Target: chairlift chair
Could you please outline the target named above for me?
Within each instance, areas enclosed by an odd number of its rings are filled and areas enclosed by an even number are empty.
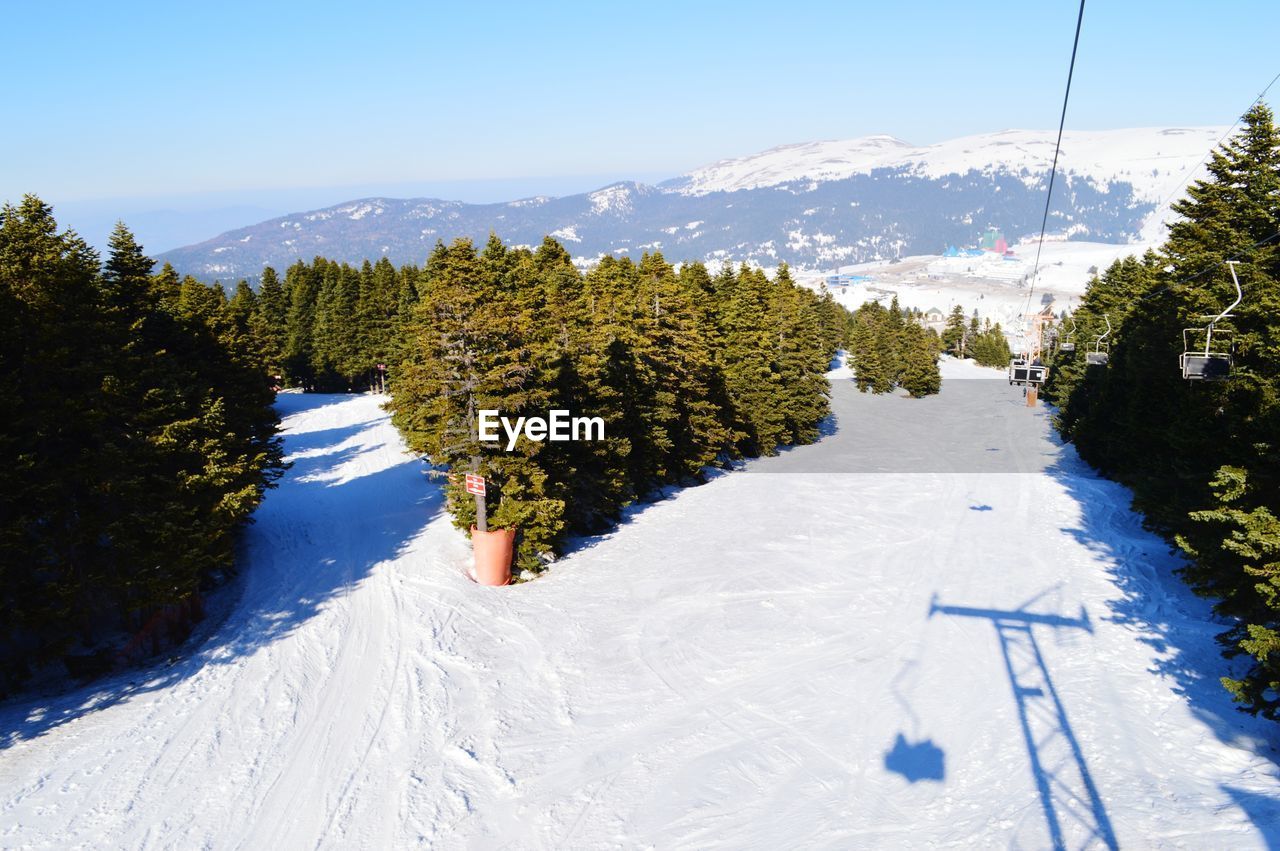
[[[1024,357],[1011,360],[1008,372],[1010,385],[1038,386],[1044,383],[1047,377],[1048,368],[1038,363],[1029,363],[1027,359]]]
[[[1183,330],[1184,351],[1180,357],[1180,366],[1183,379],[1191,380],[1220,381],[1229,378],[1233,364],[1232,354],[1228,351],[1213,351],[1215,324],[1224,318],[1229,318],[1231,310],[1238,306],[1242,299],[1242,292],[1235,270],[1236,261],[1227,261],[1237,293],[1235,301],[1220,314],[1212,319],[1206,328],[1188,328]],[[1205,340],[1203,350],[1191,348],[1191,335],[1203,333]],[[1218,332],[1219,340],[1224,336],[1224,332]]]
[[[1086,364],[1089,366],[1106,366],[1109,360],[1109,342],[1104,342],[1105,338],[1111,333],[1112,329],[1109,321],[1109,317],[1104,313],[1104,319],[1106,322],[1107,330],[1102,334],[1096,338],[1092,345],[1092,350],[1086,353]]]
[[[1067,332],[1066,339],[1062,341],[1058,344],[1058,351],[1065,353],[1074,353],[1076,348],[1075,343],[1072,338],[1076,330],[1076,324],[1073,315],[1069,317],[1072,323],[1072,329]]]

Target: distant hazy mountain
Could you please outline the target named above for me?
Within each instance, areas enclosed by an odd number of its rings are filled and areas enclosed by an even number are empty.
[[[537,245],[547,234],[559,240],[584,264],[606,253],[638,255],[658,249],[670,260],[744,261],[769,266],[785,261],[799,268],[822,268],[903,254],[940,252],[947,244],[969,244],[990,224],[1014,238],[1038,232],[1055,133],[1011,130],[918,147],[887,136],[781,146],[755,155],[718,162],[657,186],[621,182],[593,192],[557,198],[537,197],[497,204],[470,204],[432,199],[368,198],[273,219],[160,255],[180,271],[208,279],[256,278],[265,264],[281,270],[296,259],[318,255],[354,263],[387,255],[394,263],[422,262],[436,242],[465,236],[482,242],[492,230],[509,243]],[[1072,238],[1109,242],[1132,241],[1166,212],[1157,208],[1220,137],[1224,128],[1147,128],[1065,134],[1049,229]]]

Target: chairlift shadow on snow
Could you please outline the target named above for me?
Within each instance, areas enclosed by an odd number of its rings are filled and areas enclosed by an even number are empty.
[[[910,743],[902,733],[898,733],[893,746],[884,756],[884,765],[887,770],[901,775],[910,783],[928,780],[942,782],[945,777],[945,753],[929,739]]]
[[[914,680],[918,667],[917,661],[913,659],[907,662],[890,683],[890,692],[902,708],[907,720],[912,739],[902,732],[897,733],[893,746],[885,753],[883,761],[886,770],[901,775],[911,784],[926,780],[941,782],[945,779],[945,752],[929,738],[923,738],[919,735],[920,721],[911,704],[902,693],[900,683],[907,678]]]
[[[1111,565],[1110,576],[1121,597],[1108,602],[1106,620],[1129,627],[1159,655],[1150,670],[1168,680],[1173,691],[1184,698],[1195,715],[1224,743],[1247,746],[1252,752],[1280,764],[1272,723],[1242,714],[1220,683],[1220,677],[1245,663],[1225,660],[1214,637],[1228,628],[1229,623],[1212,613],[1210,601],[1197,597],[1175,571],[1186,563],[1168,542],[1141,526],[1141,516],[1129,511],[1134,496],[1128,488],[1097,473],[1071,448],[1062,452],[1044,471],[1063,487],[1080,509],[1079,525],[1060,530]],[[1064,448],[1068,444],[1054,428],[1050,437]],[[1052,405],[1044,405],[1047,414],[1056,412]],[[1280,837],[1280,827],[1269,828]]]
[[[369,575],[375,565],[394,558],[445,507],[441,487],[428,481],[421,483],[422,497],[408,505],[396,499],[405,490],[405,476],[423,479],[420,461],[406,456],[403,462],[377,472],[342,480],[320,477],[318,472],[356,461],[368,448],[342,445],[369,425],[363,424],[284,436],[286,457],[300,454],[282,480],[287,486],[270,492],[239,540],[237,562],[250,567],[214,595],[231,594],[240,598],[226,603],[220,619],[211,618],[199,625],[187,643],[139,665],[53,695],[19,694],[0,705],[0,751],[41,736],[65,724],[136,697],[169,688],[212,665],[230,665],[287,636]],[[266,536],[261,523],[274,515],[274,529],[287,528],[290,516],[304,516],[304,512],[320,511],[315,522],[324,522],[326,507],[329,518],[351,524],[360,541],[357,559],[344,561],[306,547],[308,529],[298,528],[300,546],[278,549],[278,542]],[[353,398],[327,394],[282,394],[281,415],[312,410]],[[364,517],[349,517],[342,513],[346,505],[366,505],[372,508]],[[269,584],[255,595],[253,585]]]

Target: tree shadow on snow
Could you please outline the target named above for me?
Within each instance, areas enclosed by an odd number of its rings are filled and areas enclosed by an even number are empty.
[[[240,599],[230,603],[220,622],[199,625],[193,638],[159,658],[54,696],[19,695],[0,708],[0,751],[39,737],[64,724],[141,695],[167,689],[215,665],[231,665],[290,634],[366,578],[377,564],[395,558],[423,528],[444,510],[443,492],[422,474],[423,463],[410,457],[388,468],[361,475],[360,457],[379,448],[358,443],[344,446],[370,424],[366,423],[285,436],[285,454],[294,459],[279,488],[269,492],[239,544],[241,574],[225,592],[240,594]],[[311,546],[310,531],[321,524],[344,526],[354,546],[322,552]],[[339,404],[353,396],[282,394],[281,415]],[[362,506],[366,513],[353,516],[347,507]],[[421,494],[410,503],[402,499],[406,492]]]
[[[812,443],[775,446],[773,455],[764,455],[727,461],[723,467],[708,466],[702,469],[697,477],[675,484],[669,484],[656,488],[623,507],[616,518],[605,527],[597,531],[569,535],[560,549],[560,558],[593,548],[625,527],[651,507],[675,497],[686,490],[704,485],[729,474],[756,471],[759,464],[811,447],[837,435],[839,431],[837,414],[831,413],[818,423],[818,436]]]
[[[326,451],[332,451],[341,444],[358,435],[376,422],[376,419],[351,425],[297,434],[288,436],[286,452],[296,466],[298,458],[306,458],[322,454]]]
[[[741,469],[745,461],[735,460],[726,467],[706,467],[701,470],[697,479],[691,479],[679,484],[670,484],[656,488],[623,507],[615,518],[609,519],[607,525],[595,531],[581,532],[568,535],[559,549],[558,561],[593,548],[614,536],[649,509],[659,504],[675,498],[688,489],[700,487]]]
[[[1080,507],[1079,524],[1062,530],[1105,561],[1119,596],[1109,601],[1105,620],[1126,626],[1155,652],[1150,672],[1163,678],[1174,692],[1183,697],[1194,714],[1214,731],[1220,741],[1245,748],[1278,763],[1275,724],[1239,712],[1218,678],[1238,670],[1237,665],[1224,658],[1215,639],[1229,624],[1212,613],[1210,602],[1197,597],[1174,571],[1185,563],[1161,537],[1142,528],[1140,517],[1129,510],[1133,495],[1126,487],[1099,476],[1072,451],[1065,454],[1048,470]]]
[[[1265,847],[1274,851],[1280,850],[1280,800],[1274,797],[1269,797],[1223,784],[1222,788],[1248,817],[1258,830]]]

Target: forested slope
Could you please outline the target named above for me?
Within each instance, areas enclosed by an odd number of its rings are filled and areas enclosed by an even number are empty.
[[[1046,395],[1060,406],[1059,426],[1090,464],[1134,489],[1136,507],[1191,558],[1184,575],[1233,624],[1221,637],[1227,655],[1252,660],[1246,673],[1223,681],[1246,710],[1280,719],[1280,454],[1280,139],[1270,109],[1258,104],[1244,117],[1241,130],[1211,156],[1208,177],[1189,186],[1187,198],[1173,205],[1182,218],[1171,225],[1169,238],[1159,251],[1118,262],[1092,282],[1075,316],[1077,352],[1056,355]],[[1208,320],[1226,309],[1237,297],[1227,261],[1235,261],[1244,299],[1216,329],[1214,350],[1232,354],[1234,365],[1226,381],[1184,381],[1178,361],[1185,348],[1202,350]],[[1083,353],[1111,323],[1109,365],[1085,367]]]

